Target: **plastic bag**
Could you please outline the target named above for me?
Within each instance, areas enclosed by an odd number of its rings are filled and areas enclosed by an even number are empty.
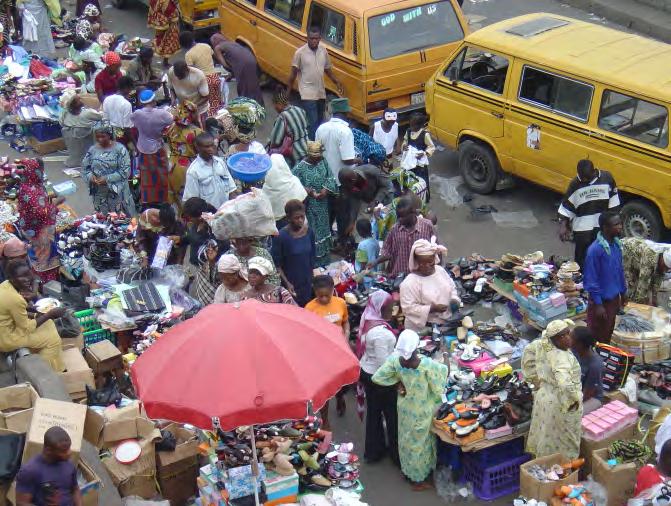
[[[169,265],[162,269],[153,271],[153,278],[155,283],[172,287],[182,288],[186,287],[189,281],[189,278],[183,265]]]
[[[157,441],[155,447],[156,451],[175,451],[177,445],[177,441],[174,435],[170,431],[166,430],[161,430],[161,440]]]
[[[412,170],[419,166],[425,166],[429,164],[428,159],[425,153],[412,146],[408,146],[406,150],[402,154],[400,165],[402,170]],[[416,155],[423,153],[423,156],[418,159]]]
[[[580,486],[584,487],[591,496],[594,506],[606,506],[608,502],[607,497],[607,492],[604,486],[597,482],[593,480],[590,475],[587,480],[579,483]]]
[[[189,294],[180,288],[175,287],[171,287],[169,292],[171,301],[173,308],[176,306],[183,308],[185,313],[202,308],[200,302],[188,295]]]
[[[81,332],[81,327],[77,318],[73,315],[72,311],[67,311],[62,317],[55,320],[54,322],[56,326],[58,333],[61,338],[75,338],[79,336]]]
[[[435,485],[437,493],[445,502],[452,503],[463,503],[474,499],[471,483],[460,483],[453,478],[453,472],[451,467],[447,466],[443,466],[438,468],[435,472]]]
[[[220,240],[248,237],[263,237],[277,234],[274,215],[270,202],[261,190],[252,187],[251,191],[223,204],[214,215],[203,215],[210,226],[216,238]]]

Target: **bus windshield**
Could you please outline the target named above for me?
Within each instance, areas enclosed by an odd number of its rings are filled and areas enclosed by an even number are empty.
[[[376,60],[383,59],[457,41],[463,39],[464,33],[451,2],[444,0],[370,17],[368,21],[368,27],[371,57]]]

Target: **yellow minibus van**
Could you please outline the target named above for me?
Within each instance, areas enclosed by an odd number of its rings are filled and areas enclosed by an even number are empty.
[[[589,157],[598,168],[611,171],[619,188],[624,203],[622,211],[626,234],[657,240],[665,227],[671,228],[671,151],[669,145],[669,106],[671,102],[671,46],[640,36],[552,14],[539,13],[518,17],[494,24],[470,34],[436,72],[427,85],[426,100],[432,134],[445,144],[458,150],[460,169],[466,183],[475,193],[493,192],[504,177],[511,174],[563,193],[575,174],[578,160]]]
[[[377,118],[386,107],[395,107],[401,114],[424,109],[424,85],[437,67],[461,42],[467,30],[467,25],[456,0],[220,0],[221,31],[229,38],[249,47],[256,57],[262,70],[279,81],[286,83],[290,74],[292,58],[296,50],[306,43],[308,28],[318,26],[322,33],[322,43],[327,48],[337,77],[343,84],[352,109],[352,116],[358,121],[366,124]],[[335,85],[326,77],[326,86],[335,94]]]

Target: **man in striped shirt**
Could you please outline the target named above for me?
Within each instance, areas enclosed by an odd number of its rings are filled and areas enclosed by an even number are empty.
[[[620,202],[617,188],[613,177],[609,172],[596,169],[590,160],[584,159],[577,163],[577,177],[572,180],[563,198],[558,211],[560,218],[560,237],[562,241],[568,241],[572,231],[575,244],[575,260],[582,269],[587,250],[596,237],[599,230],[599,216],[606,210],[619,208]]]

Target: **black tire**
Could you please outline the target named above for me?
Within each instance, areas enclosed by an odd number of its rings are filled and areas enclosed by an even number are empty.
[[[112,0],[112,3],[115,8],[120,9],[124,9],[127,5],[127,0]]]
[[[626,203],[622,208],[621,213],[623,223],[624,235],[628,237],[634,237],[651,240],[656,242],[660,240],[663,230],[663,223],[658,210],[654,205],[643,200],[634,200]]]
[[[459,156],[459,168],[466,185],[474,192],[480,194],[488,194],[495,191],[500,172],[500,166],[496,156],[492,150],[485,145],[472,141],[467,140],[461,143],[458,150]]]

